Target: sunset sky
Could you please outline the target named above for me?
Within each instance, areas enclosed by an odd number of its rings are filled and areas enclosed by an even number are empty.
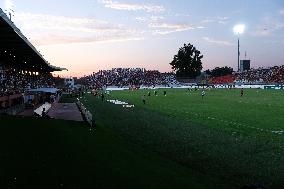
[[[192,43],[204,55],[203,64],[204,70],[213,68],[217,66],[230,66],[237,69],[237,37],[233,32],[234,25],[243,23],[246,27],[244,34],[240,35],[241,51],[241,60],[247,51],[247,58],[251,59],[252,67],[264,67],[284,64],[284,0],[278,0],[156,0],[62,0],[0,0],[0,7],[4,10],[15,10],[12,20],[51,64],[69,69],[68,73],[62,71],[61,75],[83,76],[104,69],[110,69],[114,67],[136,67],[159,70],[163,72],[172,70],[169,64],[179,48],[185,43]]]

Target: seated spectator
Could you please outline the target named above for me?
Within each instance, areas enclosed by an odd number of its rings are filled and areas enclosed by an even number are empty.
[[[108,86],[127,87],[131,86],[133,89],[135,85],[138,89],[140,86],[149,87],[154,87],[158,85],[162,86],[166,86],[177,85],[178,83],[174,74],[172,73],[160,73],[159,71],[153,70],[148,70],[141,68],[115,68],[111,70],[103,70],[86,77],[85,79],[87,80],[89,85],[93,88],[97,88],[98,89]]]

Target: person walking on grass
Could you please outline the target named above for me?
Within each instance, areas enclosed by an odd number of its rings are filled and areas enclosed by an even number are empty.
[[[157,95],[157,91],[155,89],[154,94],[156,97]]]
[[[242,97],[244,94],[244,89],[242,87],[240,96]]]
[[[202,98],[203,99],[205,95],[205,91],[203,90],[201,94]]]
[[[145,106],[146,102],[145,95],[142,96],[142,101]]]

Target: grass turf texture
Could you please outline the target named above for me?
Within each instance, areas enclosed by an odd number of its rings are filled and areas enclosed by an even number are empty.
[[[201,91],[189,92],[185,89],[172,89],[167,91],[167,96],[162,95],[163,90],[159,90],[157,97],[153,95],[153,90],[126,91],[113,91],[106,99],[121,100],[134,104],[135,108],[126,109],[121,106],[108,103],[89,95],[80,100],[94,113],[98,124],[114,131],[131,143],[136,144],[150,151],[156,152],[164,157],[177,162],[181,165],[190,169],[193,173],[206,175],[210,179],[222,180],[226,183],[237,188],[246,184],[258,183],[270,188],[282,188],[284,175],[284,133],[278,132],[284,130],[284,110],[283,91],[245,90],[245,95],[240,98],[240,90],[215,90],[207,91],[205,98],[201,99]],[[141,96],[147,93],[151,91],[152,95],[146,98],[146,105],[142,104]]]
[[[229,188],[222,184],[218,184],[206,178],[206,180],[201,176],[194,174],[186,168],[174,162],[126,141],[116,135],[111,129],[98,125],[95,130],[90,131],[88,126],[81,122],[58,120],[51,120],[32,118],[20,118],[0,116],[0,188],[90,188],[202,188]]]

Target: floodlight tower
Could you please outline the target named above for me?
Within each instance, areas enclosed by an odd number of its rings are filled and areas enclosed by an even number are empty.
[[[233,29],[234,33],[238,36],[238,71],[240,71],[240,45],[239,38],[240,34],[244,33],[245,27],[245,25],[241,24],[237,24],[239,25],[235,25]]]

